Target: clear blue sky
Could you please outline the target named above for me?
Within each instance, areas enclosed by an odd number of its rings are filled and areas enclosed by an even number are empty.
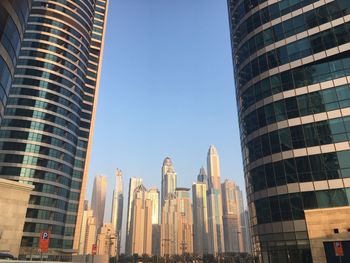
[[[206,166],[206,158],[209,145],[213,144],[217,147],[221,161],[221,178],[234,180],[244,189],[244,185],[235,97],[226,0],[110,0],[109,11],[101,81],[89,173],[87,199],[91,197],[93,179],[96,174],[106,175],[109,181],[106,214],[110,215],[112,190],[114,183],[114,173],[117,167],[123,171],[125,191],[130,177],[143,177],[146,187],[155,186],[160,187],[162,161],[167,156],[171,157],[178,176],[178,186],[190,187],[195,180],[201,166]]]

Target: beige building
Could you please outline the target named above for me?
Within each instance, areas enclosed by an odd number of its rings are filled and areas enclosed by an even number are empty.
[[[106,196],[107,182],[107,178],[104,176],[99,175],[95,177],[94,182],[92,196],[91,203],[91,207],[93,211],[96,222],[97,234],[101,233],[100,232],[100,228],[103,226],[104,216],[105,206]]]
[[[86,199],[82,218],[82,223],[79,241],[78,255],[91,255],[92,253],[92,247],[96,242],[96,220],[94,216],[93,215],[93,211],[89,206],[88,202]]]
[[[243,203],[242,192],[239,188],[234,182],[229,180],[225,180],[221,185],[222,191],[223,213],[223,222],[224,236],[225,252],[246,252],[245,244],[244,240],[245,236],[245,223],[244,218],[245,216]]]
[[[127,209],[127,214],[126,231],[125,246],[125,250],[126,254],[131,255],[132,239],[131,233],[132,213],[132,207],[135,189],[139,186],[142,185],[142,178],[138,178],[132,177],[129,181],[129,187]]]
[[[193,245],[194,253],[198,255],[208,254],[208,225],[207,202],[206,194],[207,190],[207,184],[203,182],[196,182],[198,183],[193,183],[192,188],[193,210],[193,232],[195,241]]]
[[[160,193],[158,189],[154,187],[149,189],[149,193],[148,191],[149,196],[152,201],[152,255],[160,255],[160,212],[159,208],[160,202]]]
[[[21,241],[25,219],[30,193],[34,187],[32,185],[26,184],[4,179],[0,179],[0,209],[1,213],[0,220],[0,252],[9,252],[14,256],[18,258]]]
[[[141,255],[145,254],[150,255],[152,254],[152,200],[150,195],[146,188],[142,184],[135,189],[133,196],[132,210],[131,217],[131,254],[136,254]]]
[[[174,194],[169,194],[165,201],[162,211],[161,236],[161,256],[170,255],[182,255],[186,253],[193,253],[193,230],[192,207],[190,195],[190,189],[186,188],[177,188]]]
[[[98,233],[97,242],[97,255],[109,255],[107,256],[112,257],[116,256],[116,236],[114,230],[114,228],[111,223],[107,223],[109,224],[104,224],[101,228],[99,235]]]
[[[321,209],[305,210],[305,218],[308,235],[310,242],[310,246],[312,255],[312,259],[314,263],[325,263],[327,262],[325,253],[324,242],[345,241],[350,241],[350,206],[344,206],[346,207],[327,208]]]
[[[209,237],[209,254],[216,254],[225,252],[224,241],[223,224],[222,201],[221,189],[220,174],[220,165],[219,156],[217,150],[215,146],[211,145],[208,151],[207,160],[208,182],[207,200],[208,202],[208,215]]]

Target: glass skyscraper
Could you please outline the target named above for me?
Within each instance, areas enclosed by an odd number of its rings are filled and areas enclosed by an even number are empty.
[[[0,121],[2,120],[3,116],[14,74],[14,70],[16,66],[25,27],[30,10],[31,0],[2,0],[0,3]]]
[[[312,262],[304,211],[310,209],[348,206],[350,201],[350,78],[350,0],[327,1],[319,0],[285,0],[277,1],[255,0],[228,0],[229,17],[237,103],[240,123],[241,141],[249,209],[251,217],[253,252],[260,257],[262,262]]]
[[[37,252],[40,230],[51,230],[51,235],[49,255],[68,255],[77,250],[83,209],[90,146],[102,56],[103,40],[108,0],[34,0],[26,26],[21,48],[0,129],[0,177],[25,182],[35,186],[30,199],[25,222],[20,254],[26,255]],[[8,1],[13,3],[22,1]]]

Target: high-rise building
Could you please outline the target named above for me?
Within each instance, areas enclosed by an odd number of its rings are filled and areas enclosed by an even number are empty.
[[[176,177],[176,173],[174,169],[173,164],[170,158],[166,157],[163,162],[162,171],[161,191],[161,205],[163,206],[165,201],[167,198],[168,194],[175,193],[176,187],[177,178]]]
[[[223,215],[224,242],[225,246],[225,252],[245,252],[245,235],[244,208],[242,196],[242,192],[239,188],[234,182],[229,180],[225,180],[221,185],[222,189]]]
[[[221,188],[220,175],[220,165],[219,158],[217,150],[215,146],[211,145],[208,152],[207,159],[208,181],[207,199],[208,205],[208,215],[209,237],[209,254],[217,255],[219,253],[224,253],[224,244],[223,221]]]
[[[103,40],[107,10],[107,0],[71,1],[37,0],[32,2],[19,56],[16,62],[13,78],[0,128],[0,174],[2,178],[27,182],[35,187],[30,197],[21,245],[20,256],[28,256],[38,247],[40,230],[51,230],[49,257],[59,254],[63,258],[78,250],[81,223],[83,211],[89,156],[102,58]],[[18,38],[15,32],[20,24],[24,24],[26,11],[21,8],[15,10],[21,22],[11,27],[14,44]],[[18,6],[28,1],[5,1],[14,6]],[[10,40],[4,34],[1,41]],[[1,21],[9,17],[0,15]],[[18,45],[13,45],[16,53]],[[14,17],[13,11],[10,17]],[[6,83],[5,89],[9,89]]]
[[[138,178],[132,177],[129,181],[128,204],[127,202],[128,207],[127,214],[126,231],[125,250],[126,254],[131,255],[132,241],[131,230],[132,216],[131,218],[132,209],[134,194],[135,189],[139,186],[142,185],[142,178]]]
[[[193,226],[192,207],[190,193],[190,189],[186,188],[176,188],[175,193],[170,193],[165,201],[164,205],[162,208],[161,239],[161,256],[181,255],[189,253],[189,254],[193,254]]]
[[[123,211],[123,201],[124,199],[123,188],[122,171],[118,169],[116,172],[115,179],[115,187],[113,191],[112,207],[111,222],[114,229],[117,241],[116,247],[118,255],[120,254],[121,232],[122,225]]]
[[[84,205],[84,209],[82,217],[82,224],[80,232],[78,251],[79,256],[80,255],[91,255],[92,253],[92,247],[96,242],[96,222],[95,218],[93,214],[93,210],[90,208],[87,200],[85,200]]]
[[[96,251],[97,255],[109,255],[107,256],[112,257],[116,256],[116,239],[115,235],[114,228],[111,223],[107,223],[109,224],[103,224],[97,237],[96,247]]]
[[[152,199],[147,190],[143,185],[139,185],[134,191],[132,204],[131,221],[130,231],[131,241],[131,254],[136,254],[141,255],[145,254],[150,255],[152,254],[152,218],[153,216]]]
[[[0,3],[0,71],[0,122],[2,120],[7,102],[10,89],[14,74],[15,67],[16,67],[23,36],[29,13],[32,0],[2,0]]]
[[[104,176],[99,175],[95,177],[94,182],[92,196],[91,202],[91,206],[96,222],[96,234],[99,234],[100,230],[100,229],[103,225],[104,221],[105,206],[106,200],[107,182],[107,178]]]
[[[158,189],[154,187],[148,191],[148,195],[149,197],[152,201],[152,255],[160,255],[160,194]]]
[[[192,184],[193,216],[193,234],[194,238],[193,247],[194,253],[197,255],[203,255],[208,254],[208,221],[207,198],[207,183],[199,181]]]
[[[253,252],[260,257],[260,262],[312,262],[311,249],[308,234],[308,222],[305,218],[305,211],[316,209],[327,209],[340,206],[349,206],[350,196],[349,180],[350,156],[349,134],[350,128],[350,83],[349,79],[350,57],[350,28],[349,24],[350,0],[326,1],[242,1],[228,0],[235,82],[241,137],[242,152],[253,242]]]

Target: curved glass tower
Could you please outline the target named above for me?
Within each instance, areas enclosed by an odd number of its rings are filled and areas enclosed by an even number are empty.
[[[2,0],[0,3],[0,121],[2,120],[8,97],[8,94],[13,80],[14,70],[16,66],[24,31],[30,10],[31,0]]]
[[[277,1],[255,0],[228,0],[228,4],[235,80],[244,168],[251,221],[253,243],[253,251],[260,256],[262,262],[311,262],[310,244],[305,216],[305,210],[349,205],[350,191],[350,69],[350,0],[325,1],[321,0],[285,0]]]
[[[95,110],[103,43],[103,37],[106,16],[107,0],[37,0],[33,1],[20,52],[9,97],[0,130],[0,177],[26,182],[35,186],[30,199],[25,222],[20,254],[24,255],[35,254],[38,247],[40,230],[51,230],[49,256],[68,255],[77,249],[78,242],[73,242],[75,236],[79,237],[80,226],[86,181],[89,152]]]

